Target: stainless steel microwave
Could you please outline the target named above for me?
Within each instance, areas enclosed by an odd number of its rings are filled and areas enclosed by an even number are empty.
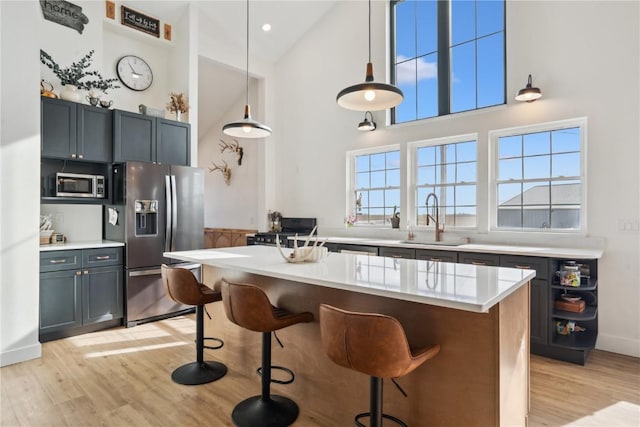
[[[56,196],[59,197],[97,198],[105,198],[105,180],[104,176],[58,172],[56,175]]]

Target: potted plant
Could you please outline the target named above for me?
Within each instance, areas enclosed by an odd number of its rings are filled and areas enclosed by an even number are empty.
[[[91,51],[77,62],[73,62],[69,67],[62,67],[56,63],[54,59],[44,50],[40,50],[40,62],[50,68],[65,88],[60,95],[61,98],[76,102],[80,102],[82,96],[76,91],[96,89],[101,91],[106,94],[108,89],[115,89],[121,87],[115,84],[116,78],[104,79],[98,71],[90,71],[87,69],[91,66],[94,50]]]
[[[181,120],[181,113],[185,113],[188,112],[189,108],[186,98],[183,93],[179,93],[171,92],[170,95],[170,101],[167,105],[167,109],[168,111],[176,114],[176,120],[179,121]]]

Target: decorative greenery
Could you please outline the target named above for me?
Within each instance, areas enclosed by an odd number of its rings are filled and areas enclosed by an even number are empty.
[[[185,113],[189,111],[189,106],[185,97],[183,93],[177,93],[171,92],[170,97],[171,101],[167,105],[167,110],[173,113],[178,112]]]
[[[98,89],[106,94],[109,89],[121,88],[113,83],[117,82],[117,78],[104,79],[98,71],[88,71],[87,68],[91,66],[94,50],[92,50],[78,62],[73,62],[70,67],[61,68],[46,51],[40,50],[40,57],[41,63],[45,65],[52,70],[55,75],[59,78],[62,85],[75,85],[78,89],[85,90]]]

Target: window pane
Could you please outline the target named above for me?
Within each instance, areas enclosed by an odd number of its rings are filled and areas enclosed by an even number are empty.
[[[416,120],[417,93],[417,77],[416,60],[412,59],[396,65],[396,85],[402,90],[404,97],[403,101],[395,108],[397,123]]]
[[[504,1],[499,1],[483,0],[477,2],[477,36],[481,37],[504,29]]]
[[[415,19],[415,10],[416,4],[415,0],[407,0],[396,4],[395,9],[395,17],[396,21],[395,26],[396,55],[408,58],[416,57],[415,30],[416,32]]]
[[[523,192],[522,196],[523,200],[523,205],[548,205],[550,202],[550,187],[549,183],[538,183],[534,184],[528,183],[523,185]]]
[[[436,167],[431,166],[429,167],[421,167],[418,169],[417,182],[418,185],[431,184],[435,184],[435,179]]]
[[[437,2],[434,0],[425,1],[416,1],[417,27],[417,56],[420,56],[437,51]]]
[[[448,144],[443,146],[444,150],[443,149],[444,154],[443,163],[452,163],[456,162],[456,144]]]
[[[417,156],[418,160],[417,162],[418,166],[427,165],[431,165],[435,164],[435,153],[436,147],[421,147],[417,149]]]
[[[552,156],[552,177],[576,177],[580,176],[580,153],[571,153],[569,154],[558,154]]]
[[[477,157],[476,150],[476,144],[474,140],[473,142],[457,143],[457,161],[460,162],[471,161],[475,161]]]
[[[580,206],[574,206],[572,207],[566,207],[560,208],[552,207],[551,214],[551,227],[558,229],[580,229]]]
[[[385,153],[380,153],[378,154],[374,154],[370,156],[370,166],[372,171],[377,171],[386,169],[385,168]]]
[[[389,186],[398,187],[400,186],[400,169],[395,169],[393,170],[388,170],[386,174],[386,186],[389,187]]]
[[[537,133],[533,133],[524,135],[523,137],[524,155],[529,156],[540,154],[546,154],[550,153],[550,132],[541,132]]]
[[[441,206],[451,205],[451,206],[455,205],[455,187],[453,186],[443,187],[444,195],[444,197],[439,197],[439,202]]]
[[[502,32],[477,40],[477,83],[478,93],[477,106],[478,108],[501,104],[505,102],[504,87],[505,78],[504,43]]]
[[[476,182],[477,177],[476,168],[476,162],[471,162],[465,163],[458,164],[457,169],[457,178],[456,182],[460,183],[463,182]]]
[[[475,42],[473,41],[451,48],[451,112],[457,112],[469,110],[476,108],[476,69]]]
[[[386,169],[389,169],[400,168],[400,152],[398,151],[391,151],[393,152],[389,152],[385,153],[386,167]]]
[[[516,157],[522,156],[522,136],[520,135],[512,136],[500,137],[498,146],[499,146],[498,152],[499,158],[503,158]]]
[[[444,179],[443,177],[443,182],[448,184],[452,184],[456,182],[456,165],[457,164],[454,163],[444,166],[445,174]]]
[[[374,190],[369,192],[369,206],[374,207],[383,207],[384,205],[384,191],[382,190]]]
[[[522,185],[519,183],[511,183],[507,184],[498,184],[498,204],[501,206],[520,206],[522,202]]]
[[[547,178],[550,176],[550,156],[537,156],[533,157],[524,157],[524,179],[528,179]]]
[[[450,10],[451,16],[451,46],[474,39],[476,36],[475,1],[452,1]]]
[[[570,182],[554,183],[551,187],[551,204],[556,205],[580,205],[581,201],[581,186],[579,181],[568,181]]]
[[[523,210],[523,228],[534,228],[541,229],[550,227],[550,212],[548,206],[540,206],[538,207],[534,207],[528,208]]]
[[[511,228],[522,228],[522,212],[520,208],[514,209],[508,209],[498,208],[497,223],[498,227]]]
[[[520,158],[513,159],[499,160],[498,169],[499,169],[498,178],[501,181],[513,179],[522,179],[522,159]]]
[[[370,185],[371,188],[382,188],[386,186],[385,183],[385,172],[383,171],[379,171],[377,172],[371,172],[370,177],[371,180]]]
[[[400,207],[400,190],[398,189],[394,189],[390,190],[385,190],[385,206],[390,207],[396,206]]]
[[[361,206],[359,210],[358,208],[358,211],[362,211],[364,207],[368,207],[370,205],[369,196],[369,192],[367,191],[361,191],[358,193],[361,197]]]
[[[476,207],[456,207],[455,224],[458,227],[476,227]]]
[[[367,172],[363,173],[357,173],[356,176],[356,189],[367,188],[369,187],[369,174],[370,173]]]
[[[579,128],[572,128],[568,129],[563,129],[554,131],[551,133],[552,143],[552,149],[554,153],[563,152],[576,151],[580,151],[580,133]]]
[[[368,154],[363,156],[357,156],[356,159],[356,172],[360,172],[369,171],[369,158]]]
[[[466,185],[460,186],[460,185],[455,187],[456,189],[456,198],[455,202],[456,206],[465,205],[469,206],[476,205],[476,185]]]
[[[437,52],[423,57],[418,58],[416,63],[417,69],[417,78],[418,82],[417,97],[417,118],[425,118],[438,116],[438,86],[437,63]]]

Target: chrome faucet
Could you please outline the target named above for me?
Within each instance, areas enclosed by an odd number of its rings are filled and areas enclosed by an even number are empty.
[[[430,219],[435,222],[435,241],[437,242],[441,241],[441,233],[444,232],[444,225],[440,226],[439,217],[439,204],[437,196],[435,193],[429,193],[426,198],[425,205],[427,209],[426,220],[426,224],[428,227]],[[428,212],[429,205],[429,201],[432,197],[434,199],[434,203],[432,209],[432,213],[430,216]]]

